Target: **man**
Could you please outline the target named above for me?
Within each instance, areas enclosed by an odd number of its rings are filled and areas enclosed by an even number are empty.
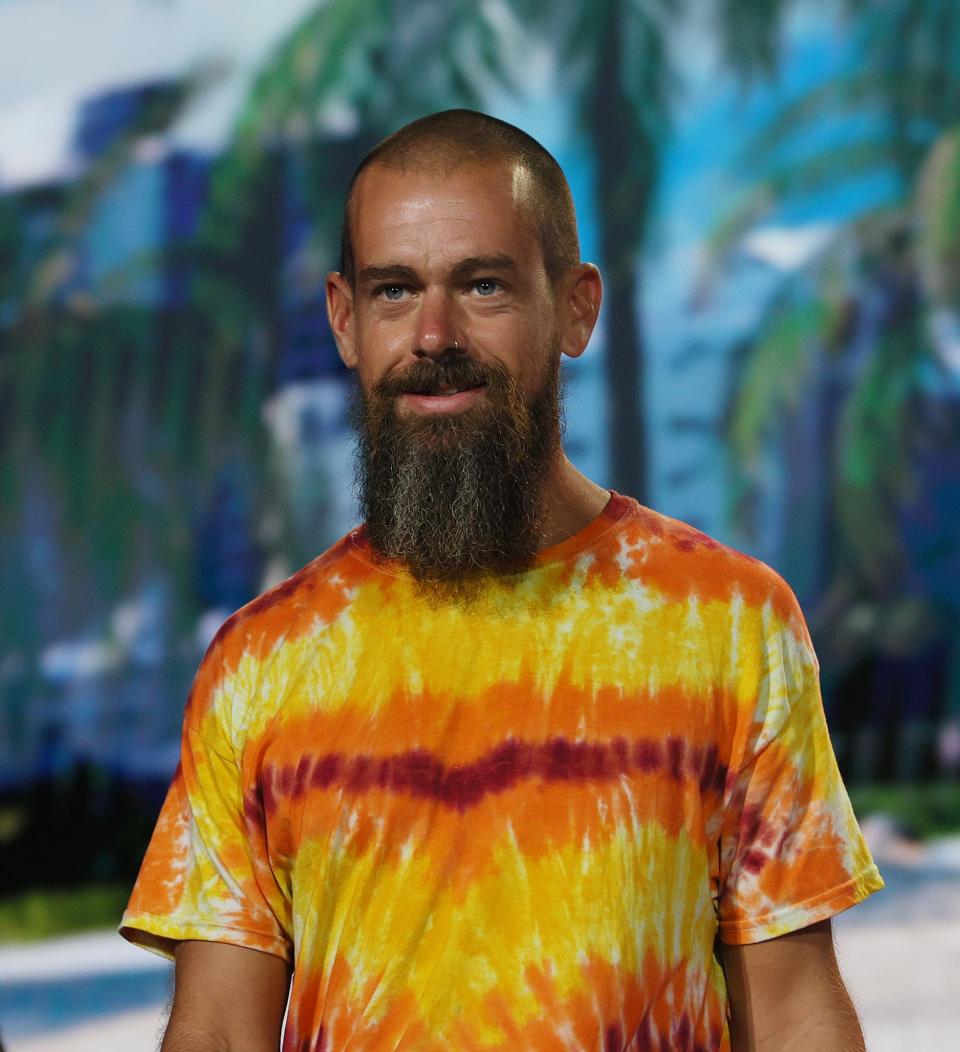
[[[181,760],[122,925],[125,937],[176,959],[176,992],[163,1049],[276,1050],[289,991],[283,1050],[672,1049],[860,1049],[863,1038],[834,959],[829,918],[882,887],[841,783],[823,720],[816,659],[796,597],[775,571],[688,526],[590,482],[562,454],[559,359],[583,353],[598,316],[602,285],[595,266],[580,261],[571,195],[555,159],[519,129],[471,111],[449,111],[412,123],[385,141],[362,162],[347,198],[341,271],[327,277],[329,320],[344,362],[359,373],[359,477],[365,524],[227,621],[205,655],[186,709]]]

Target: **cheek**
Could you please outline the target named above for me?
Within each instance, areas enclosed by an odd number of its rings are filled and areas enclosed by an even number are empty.
[[[410,344],[399,333],[381,325],[358,326],[356,331],[355,346],[357,357],[357,370],[361,382],[366,389],[402,360]]]
[[[521,375],[525,386],[530,393],[540,391],[555,365],[555,361],[559,356],[559,343],[553,331],[546,322],[543,327],[530,330],[527,334],[521,353]]]
[[[552,318],[514,316],[505,316],[499,319],[484,319],[484,323],[468,327],[467,332],[471,344],[478,352],[498,359],[527,386],[536,385],[545,373],[551,349],[555,343]]]

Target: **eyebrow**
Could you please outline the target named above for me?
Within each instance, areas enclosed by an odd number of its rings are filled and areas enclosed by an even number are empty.
[[[506,272],[515,273],[518,268],[516,260],[507,254],[497,254],[469,257],[457,262],[452,269],[453,280],[462,280],[472,274],[485,271]],[[358,279],[361,284],[366,285],[387,281],[414,283],[421,279],[415,269],[401,263],[387,263],[363,267],[359,272]]]
[[[359,282],[366,285],[381,281],[388,281],[392,280],[412,282],[417,280],[417,274],[412,268],[398,263],[388,263],[381,265],[374,265],[365,267],[360,270],[358,276]]]
[[[469,257],[460,261],[453,267],[453,277],[462,278],[480,271],[517,272],[517,264],[514,258],[505,254],[492,254],[483,256]]]

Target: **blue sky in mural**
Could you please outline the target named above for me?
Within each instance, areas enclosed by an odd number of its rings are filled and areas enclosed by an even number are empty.
[[[709,48],[710,34],[695,32],[685,53],[695,56],[685,81],[685,97],[676,109],[673,135],[664,159],[659,219],[644,292],[648,336],[651,348],[647,411],[653,421],[653,504],[731,543],[739,540],[730,536],[724,505],[726,485],[722,446],[716,439],[716,423],[726,385],[729,350],[754,327],[786,271],[801,266],[836,224],[891,197],[897,187],[886,174],[864,177],[784,202],[736,257],[706,305],[691,304],[705,240],[753,186],[763,162],[745,149],[752,138],[769,126],[786,104],[850,67],[853,43],[837,20],[824,17],[822,4],[801,8],[786,34],[778,80],[761,82],[748,89],[722,70]],[[855,121],[838,117],[810,122],[810,131],[790,138],[789,150],[778,155],[780,162],[800,159],[860,133],[868,115]],[[773,560],[777,552],[764,550],[762,536],[755,554]]]

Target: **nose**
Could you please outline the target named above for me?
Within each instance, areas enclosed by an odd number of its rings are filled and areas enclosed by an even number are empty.
[[[445,294],[440,290],[429,290],[424,293],[417,322],[416,343],[414,353],[416,357],[440,358],[449,353],[459,351],[460,345],[456,337],[456,327],[452,308]]]

